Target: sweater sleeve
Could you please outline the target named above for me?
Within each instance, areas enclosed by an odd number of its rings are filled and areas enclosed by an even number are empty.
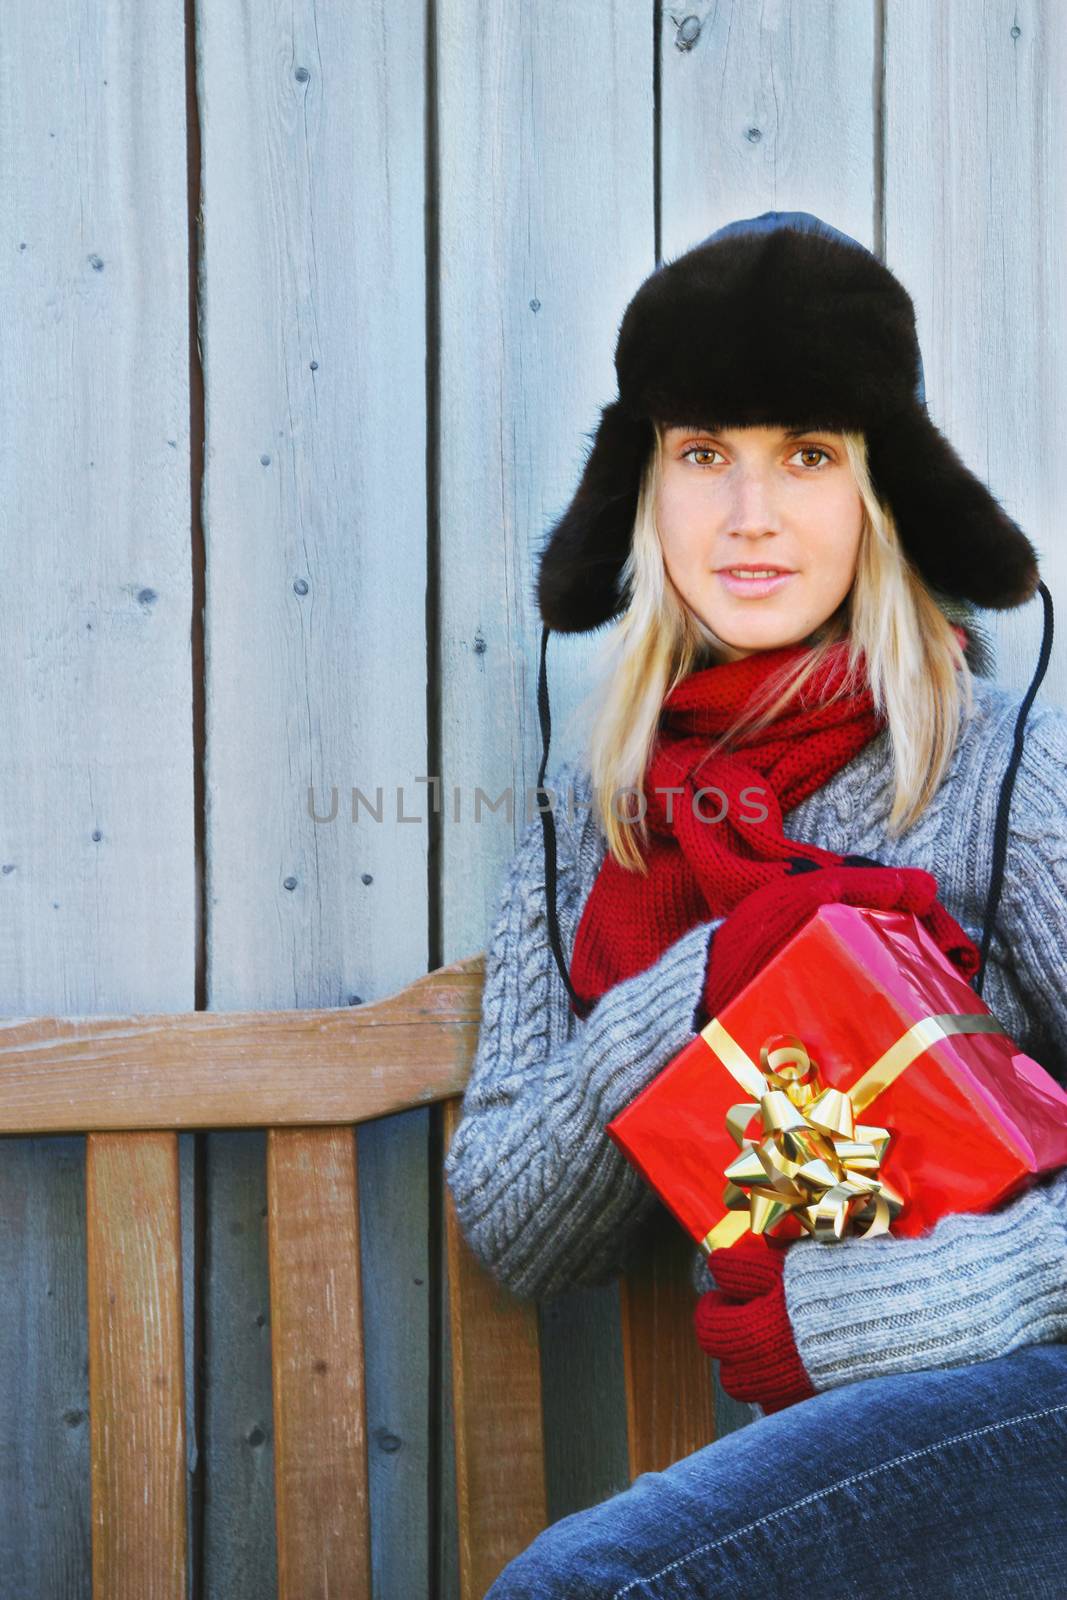
[[[785,1298],[799,1355],[816,1391],[862,1379],[924,1368],[949,1367],[995,1358],[1019,1346],[1067,1340],[1067,1169],[1044,1178],[1014,1200],[990,1212],[949,1214],[919,1238],[847,1239],[829,1244],[801,1238],[786,1250],[783,1271]]]
[[[605,1283],[621,1270],[637,1227],[659,1203],[658,1198],[603,1128],[682,1048],[696,1032],[696,1009],[702,994],[710,937],[721,918],[699,923],[671,945],[652,966],[610,989],[584,1021],[574,1016],[548,941],[540,818],[534,817],[507,872],[487,947],[479,1037],[458,1123],[443,1168],[464,1237],[485,1267],[519,1298],[540,1300],[577,1284]],[[574,840],[566,829],[558,828],[560,926],[569,957],[565,926],[576,923]]]
[[[949,1215],[920,1238],[849,1239],[826,1245],[803,1238],[787,1251],[783,1287],[799,1353],[816,1390],[887,1373],[991,1359],[1020,1345],[1067,1340],[1067,1169],[1060,1170],[990,1213]],[[1067,1071],[1067,808],[1062,781],[1067,773],[1067,715],[1051,705],[1032,709],[1012,799],[1003,894],[998,920],[1033,1029],[1024,1045],[1061,1082]]]

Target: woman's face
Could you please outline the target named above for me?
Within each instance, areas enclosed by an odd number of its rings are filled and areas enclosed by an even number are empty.
[[[789,433],[776,427],[749,427],[713,433],[674,426],[665,432],[664,464],[656,515],[665,564],[678,592],[703,622],[739,656],[803,641],[834,612],[852,587],[863,520],[862,501],[850,470],[842,434],[818,430]],[[731,573],[731,569],[778,569],[781,576],[761,579]]]

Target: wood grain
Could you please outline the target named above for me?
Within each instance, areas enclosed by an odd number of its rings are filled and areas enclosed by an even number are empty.
[[[196,1012],[124,1017],[46,1017],[0,1022],[0,1134],[105,1129],[254,1127],[359,1122],[462,1093],[476,1041],[484,957],[480,954],[422,976],[398,994],[358,1009],[236,1012]]]
[[[885,9],[883,228],[885,255],[914,300],[930,416],[1032,542],[1060,617],[1049,669],[1036,703],[1067,706],[1067,661],[1062,620],[1067,588],[1067,543],[1062,534],[1062,509],[1067,493],[1067,460],[1061,444],[1067,409],[1067,367],[1062,330],[1067,326],[1067,256],[1062,248],[1067,212],[1067,95],[1067,10],[1053,0],[976,10],[964,0],[890,0]],[[1037,596],[1024,607],[980,614],[996,646],[998,680],[1019,694],[1025,690],[1037,663],[1043,608]],[[975,826],[991,833],[997,786],[991,781]],[[975,895],[982,901],[988,884],[979,883]]]
[[[451,1322],[451,1364],[460,1600],[480,1600],[507,1562],[520,1553],[547,1524],[547,1506],[537,1305],[517,1299],[492,1278],[475,1259],[461,1233],[450,1191],[442,1182]],[[450,1101],[443,1108],[446,1149],[461,1118],[459,1101]]]
[[[694,1245],[674,1219],[664,1211],[658,1214],[639,1259],[622,1280],[620,1296],[631,1481],[642,1472],[659,1471],[713,1441],[716,1437],[713,1363],[699,1347],[692,1324],[696,1296],[688,1277]]]
[[[174,1133],[91,1134],[87,1140],[86,1173],[93,1600],[187,1600],[187,1556],[184,1378],[178,1142]]]
[[[355,1134],[351,1129],[271,1129],[267,1149],[278,1582],[278,1600],[371,1600],[371,1558],[363,1320]]]

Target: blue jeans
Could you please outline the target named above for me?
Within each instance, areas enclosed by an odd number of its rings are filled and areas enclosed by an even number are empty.
[[[966,1366],[881,1377],[830,1390],[754,1421],[659,1472],[641,1473],[627,1489],[551,1525],[502,1571],[484,1600],[732,1600],[851,1596],[859,1600],[922,1600],[952,1595],[974,1600],[1063,1600],[1067,1593],[1067,1343],[1024,1346],[1003,1357]]]

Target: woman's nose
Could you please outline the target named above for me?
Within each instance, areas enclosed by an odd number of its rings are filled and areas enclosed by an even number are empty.
[[[736,468],[730,477],[729,519],[733,531],[744,534],[758,535],[774,527],[774,493],[767,476],[759,470]]]

